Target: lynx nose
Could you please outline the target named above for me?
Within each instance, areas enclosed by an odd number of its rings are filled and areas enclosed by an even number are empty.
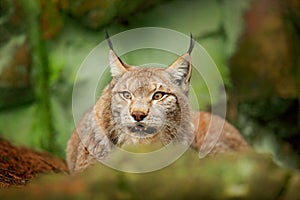
[[[143,112],[139,111],[133,111],[135,112],[131,112],[133,113],[131,114],[134,119],[139,122],[140,121],[142,121],[146,116],[147,115]]]

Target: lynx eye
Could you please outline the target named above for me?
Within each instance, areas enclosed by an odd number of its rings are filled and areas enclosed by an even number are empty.
[[[132,99],[132,96],[129,92],[125,91],[120,93],[121,97],[123,97],[125,99],[130,99],[128,100]]]
[[[153,94],[152,99],[155,100],[159,100],[166,94],[162,92],[157,92]]]

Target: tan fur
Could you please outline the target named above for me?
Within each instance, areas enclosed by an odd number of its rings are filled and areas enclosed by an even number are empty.
[[[238,130],[226,121],[220,117],[207,112],[193,112],[193,122],[196,128],[195,133],[195,138],[192,147],[193,147],[204,152],[208,152],[209,155],[231,151],[238,151],[249,150],[250,147],[240,134]]]
[[[70,138],[67,145],[66,156],[69,169],[71,173],[74,172],[82,171],[97,160],[101,160],[108,156],[115,146],[124,147],[132,145],[153,145],[155,144],[166,145],[170,143],[177,143],[189,145],[193,142],[192,146],[202,152],[213,154],[221,152],[244,150],[250,148],[237,130],[223,119],[205,112],[192,112],[189,105],[188,100],[189,81],[191,76],[191,61],[190,54],[193,44],[191,39],[191,46],[188,52],[177,59],[170,67],[165,69],[159,68],[149,68],[133,67],[121,61],[114,52],[110,42],[110,61],[111,73],[113,78],[110,84],[105,88],[100,97],[92,109],[85,114],[77,126]],[[219,131],[222,134],[218,137]],[[218,139],[217,143],[213,143]]]

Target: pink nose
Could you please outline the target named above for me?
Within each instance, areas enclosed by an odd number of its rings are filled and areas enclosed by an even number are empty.
[[[142,121],[146,116],[147,115],[143,112],[139,111],[133,111],[135,112],[131,112],[133,113],[131,114],[134,119],[139,122],[140,121]]]

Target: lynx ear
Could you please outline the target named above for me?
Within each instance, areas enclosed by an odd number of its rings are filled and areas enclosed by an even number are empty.
[[[111,41],[107,32],[106,33],[106,40],[110,49],[109,52],[109,64],[112,77],[117,79],[123,75],[124,73],[128,71],[128,67],[126,63],[125,63],[118,57],[113,48],[112,42]]]
[[[191,77],[192,69],[191,59],[191,55],[190,55],[193,49],[194,45],[194,41],[191,34],[190,39],[190,45],[188,51],[177,59],[167,70],[172,77],[174,82],[178,85],[182,87],[182,89],[186,92],[188,92],[188,85]]]

